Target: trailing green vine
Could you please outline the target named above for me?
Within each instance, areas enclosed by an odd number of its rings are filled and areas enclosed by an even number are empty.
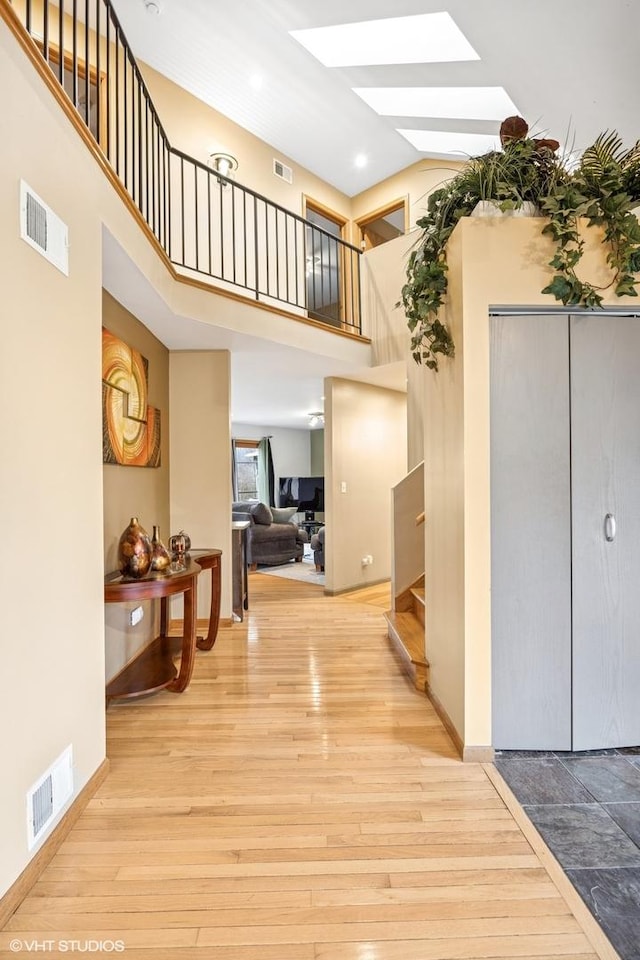
[[[451,332],[440,318],[448,287],[447,243],[459,219],[470,214],[480,200],[492,200],[502,212],[519,208],[526,202],[533,202],[546,216],[542,232],[553,239],[557,247],[550,263],[555,275],[542,292],[565,304],[596,308],[602,304],[604,291],[612,286],[617,296],[637,296],[637,275],[640,270],[640,224],[631,209],[640,199],[640,143],[625,152],[617,133],[603,134],[585,151],[577,168],[570,173],[554,152],[558,142],[527,138],[527,124],[519,118],[509,118],[500,130],[519,130],[503,137],[503,149],[470,159],[459,173],[428,197],[426,214],[416,224],[423,230],[420,240],[410,254],[401,299],[411,336],[411,350],[414,360],[437,372],[439,356],[454,357],[455,348]],[[576,271],[584,251],[584,242],[579,233],[579,218],[603,229],[612,279],[605,289],[579,277]]]

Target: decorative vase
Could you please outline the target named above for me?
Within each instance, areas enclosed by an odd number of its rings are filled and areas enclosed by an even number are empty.
[[[151,543],[151,570],[159,572],[163,572],[169,567],[171,560],[170,554],[160,539],[159,526],[154,525]]]
[[[139,523],[137,517],[132,517],[129,525],[120,537],[118,548],[118,558],[120,571],[123,576],[138,579],[142,578],[150,570],[152,549],[150,540],[147,533]]]

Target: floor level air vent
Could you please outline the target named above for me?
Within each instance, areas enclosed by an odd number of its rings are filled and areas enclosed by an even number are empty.
[[[293,172],[291,168],[275,158],[273,160],[273,169],[274,175],[290,184],[293,183]]]
[[[33,847],[56,817],[59,812],[73,793],[72,747],[70,745],[55,762],[27,792],[27,821],[28,843],[29,850]]]
[[[20,215],[21,237],[31,246],[63,273],[68,276],[68,228],[63,222],[24,181],[20,181]]]

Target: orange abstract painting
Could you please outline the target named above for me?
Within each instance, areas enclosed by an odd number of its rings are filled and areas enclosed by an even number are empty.
[[[102,390],[103,412],[103,462],[122,465],[160,467],[160,410],[148,405],[148,361],[137,351],[103,328],[102,333]]]

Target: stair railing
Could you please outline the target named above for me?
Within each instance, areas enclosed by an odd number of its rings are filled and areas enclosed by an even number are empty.
[[[185,272],[206,276],[221,286],[250,291],[257,301],[285,306],[342,331],[361,334],[360,250],[171,146],[111,0],[13,0],[0,0],[0,11],[6,20],[17,20],[48,65],[115,174],[170,261]]]

